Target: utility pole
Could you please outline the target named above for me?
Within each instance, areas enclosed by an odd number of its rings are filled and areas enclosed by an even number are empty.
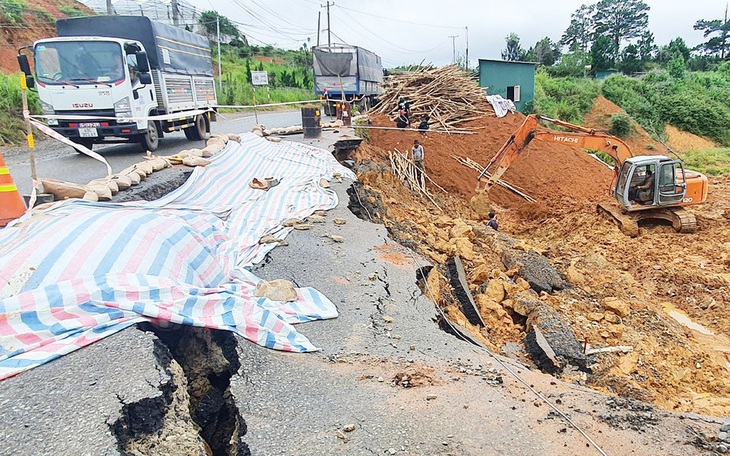
[[[330,6],[334,6],[334,2],[330,3],[331,2],[327,1],[326,5],[321,5],[321,7],[326,7],[327,9],[327,20],[328,40],[328,46],[331,46],[331,33],[330,12]]]
[[[319,11],[318,13],[317,32],[317,36],[316,45],[318,48],[320,44],[320,40],[321,22],[321,11]]]
[[[456,58],[455,43],[455,39],[460,35],[452,35],[448,37],[452,39],[452,55],[453,53],[452,63],[456,63]]]
[[[172,14],[173,25],[177,27],[178,25],[179,27],[179,17],[178,0],[171,0]]]
[[[114,13],[112,2],[112,0],[106,0],[106,4],[107,14],[109,15],[113,15]]]
[[[216,21],[217,37],[218,57],[218,61],[219,83],[219,92],[222,92],[222,71],[221,56],[221,52],[220,39],[221,41],[220,32],[220,15],[216,13]]]
[[[465,67],[468,72],[469,66],[469,49],[468,30],[468,26],[465,26],[466,36],[466,58]]]

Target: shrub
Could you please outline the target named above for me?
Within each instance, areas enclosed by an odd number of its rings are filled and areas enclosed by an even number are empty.
[[[631,131],[631,118],[627,115],[623,113],[617,113],[612,115],[610,119],[611,125],[609,133],[615,136],[622,138],[627,138]]]
[[[23,15],[26,9],[26,3],[22,0],[0,0],[0,14],[5,20],[11,24],[24,24]]]
[[[57,9],[62,13],[69,17],[78,17],[87,16],[88,14],[74,6],[61,6]]]
[[[689,151],[683,154],[683,159],[686,167],[707,174],[716,176],[730,173],[730,149],[713,149]]]
[[[534,105],[534,112],[574,123],[581,123],[584,115],[592,108],[594,100],[600,93],[600,83],[596,81],[569,77],[561,78],[551,78],[546,72],[541,70],[536,75],[535,81],[536,85]]]
[[[19,80],[20,74],[13,75],[0,75],[0,144],[20,143],[25,140],[25,127],[22,115],[22,99]],[[40,105],[36,93],[28,91],[29,110],[33,113],[40,113]]]

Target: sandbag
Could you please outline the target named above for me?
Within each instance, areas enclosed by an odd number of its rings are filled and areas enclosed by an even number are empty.
[[[126,175],[117,174],[117,175],[112,176],[112,181],[113,179],[116,183],[119,190],[125,190],[130,188],[132,184],[130,178]]]
[[[140,175],[136,170],[132,168],[128,168],[128,169],[119,174],[121,174],[129,179],[131,183],[131,185],[137,185],[141,182],[142,178]]]
[[[136,164],[137,169],[142,170],[145,174],[146,175],[150,175],[154,172],[154,168],[150,162],[148,161],[144,161],[146,162],[140,162]]]
[[[112,179],[101,178],[99,179],[95,179],[89,182],[88,186],[92,187],[96,185],[99,185],[108,187],[112,194],[118,193],[119,189],[117,182]]]
[[[92,184],[90,183],[88,186],[91,190],[97,194],[99,201],[108,201],[112,199],[112,193],[109,187],[105,184],[96,183]]]
[[[54,179],[39,179],[43,185],[44,192],[53,194],[55,200],[62,200],[72,198],[83,198],[86,193],[92,191],[88,186]]]
[[[168,160],[162,157],[156,157],[151,159],[146,163],[149,163],[152,167],[154,172],[155,171],[159,171],[170,166],[170,164]]]
[[[183,164],[187,165],[188,166],[206,166],[211,163],[210,162],[210,161],[204,158],[200,157],[185,157],[187,158],[183,159]]]
[[[95,202],[99,200],[98,197],[97,193],[93,191],[89,191],[84,194],[82,199]]]
[[[227,143],[229,139],[227,135],[215,134],[214,133],[206,143],[206,145],[210,145],[212,143],[210,142],[222,141],[223,145],[228,144]]]
[[[241,142],[241,138],[240,135],[236,134],[232,134],[228,133],[227,136],[229,140],[230,141]]]

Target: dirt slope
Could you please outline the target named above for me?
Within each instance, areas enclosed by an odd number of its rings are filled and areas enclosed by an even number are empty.
[[[651,402],[666,409],[727,415],[730,411],[730,323],[725,318],[730,301],[730,274],[726,273],[730,258],[730,178],[711,179],[710,199],[706,204],[689,208],[697,216],[701,230],[693,234],[678,234],[668,226],[642,226],[639,238],[627,238],[612,223],[596,214],[595,202],[607,197],[612,171],[582,151],[563,145],[533,143],[505,174],[505,180],[521,187],[539,202],[529,203],[499,187],[490,196],[496,204],[503,231],[517,238],[521,249],[541,251],[572,285],[567,289],[539,297],[568,321],[579,340],[587,339],[590,346],[630,346],[634,351],[601,355],[590,376],[578,380],[602,391]],[[462,255],[470,282],[487,329],[471,328],[472,332],[495,349],[508,350],[510,342],[523,343],[525,323],[515,316],[509,296],[495,298],[483,287],[487,282],[513,279],[515,271],[507,270],[489,244],[473,234],[484,227],[469,210],[466,203],[473,194],[477,174],[451,158],[451,154],[468,156],[484,165],[524,119],[520,114],[504,118],[486,117],[463,126],[474,130],[475,135],[449,135],[430,132],[426,139],[416,132],[369,130],[370,142],[358,152],[358,160],[371,159],[386,164],[387,150],[407,151],[415,138],[424,142],[426,171],[449,195],[432,187],[432,193],[445,212],[440,212],[424,198],[409,194],[389,172],[367,172],[360,175],[367,188],[382,197],[384,220],[392,234],[442,265],[453,252]],[[453,304],[448,283],[443,278],[432,282],[440,291],[439,302],[454,320],[471,327]],[[653,143],[638,129],[634,134],[633,145]],[[619,302],[627,313],[609,311],[609,302]],[[676,320],[703,325],[701,333]],[[374,124],[391,126],[384,117],[374,117]]]
[[[0,36],[0,72],[7,74],[19,73],[16,55],[19,48],[30,45],[37,39],[51,37],[56,35],[55,23],[56,19],[68,17],[63,11],[73,11],[93,15],[93,11],[81,3],[74,0],[28,0],[23,3],[26,9],[22,16],[22,20],[14,22],[4,14],[0,14],[0,24],[3,32]]]

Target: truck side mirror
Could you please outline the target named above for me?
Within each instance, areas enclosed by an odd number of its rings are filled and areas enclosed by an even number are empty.
[[[26,76],[28,76],[32,75],[29,62],[26,54],[18,54],[17,57],[20,69]]]
[[[138,71],[142,73],[148,73],[150,70],[149,63],[147,57],[146,51],[136,51],[135,54],[137,63]]]
[[[139,72],[138,75],[140,83],[144,85],[148,85],[152,83],[152,78],[150,73],[148,72]]]
[[[30,67],[27,55],[22,54],[18,54],[17,57],[20,68],[24,75],[26,85],[28,88],[32,88],[36,85]]]

